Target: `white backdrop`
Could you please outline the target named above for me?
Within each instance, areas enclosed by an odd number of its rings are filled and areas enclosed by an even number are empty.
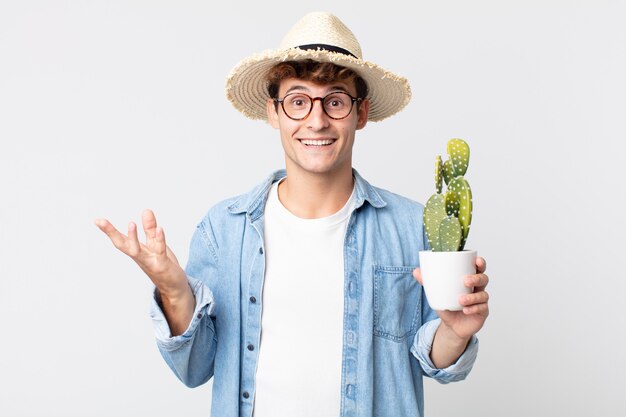
[[[480,335],[481,349],[475,369],[466,382],[444,386],[430,381],[426,387],[427,416],[625,416],[624,376],[625,368],[624,276],[617,253],[626,232],[622,180],[626,79],[626,7],[623,2],[599,0],[563,1],[384,1],[375,5],[361,1],[276,2],[142,1],[0,1],[0,416],[125,416],[210,415],[210,384],[191,391],[176,380],[156,351],[148,313],[150,283],[133,262],[117,252],[92,221],[105,216],[122,229],[146,207],[154,209],[170,244],[184,264],[193,228],[211,205],[226,197],[244,192],[284,163],[277,133],[264,123],[245,120],[224,98],[224,80],[231,67],[248,54],[277,46],[285,31],[306,12],[323,9],[337,14],[359,38],[366,58],[409,78],[415,96],[404,112],[358,133],[353,164],[370,182],[424,202],[432,192],[433,156],[444,151],[448,138],[464,137],[473,149],[467,177],[474,191],[475,211],[469,244],[489,261],[491,315]]]

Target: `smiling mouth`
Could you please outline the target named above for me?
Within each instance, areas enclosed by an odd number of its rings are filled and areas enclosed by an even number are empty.
[[[336,139],[313,140],[300,139],[299,141],[306,146],[321,147],[330,145],[336,141]]]

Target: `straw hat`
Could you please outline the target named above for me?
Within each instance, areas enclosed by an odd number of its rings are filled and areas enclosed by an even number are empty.
[[[231,101],[235,108],[249,118],[267,120],[266,102],[269,97],[267,89],[266,75],[273,66],[281,62],[311,59],[320,62],[330,62],[352,69],[366,81],[369,89],[368,98],[370,102],[369,121],[380,121],[396,113],[406,106],[411,97],[410,86],[405,78],[390,72],[373,63],[364,61],[359,43],[353,33],[333,14],[322,12],[314,12],[306,15],[293,26],[283,39],[278,49],[265,51],[248,57],[235,66],[227,78],[226,89],[227,98]]]

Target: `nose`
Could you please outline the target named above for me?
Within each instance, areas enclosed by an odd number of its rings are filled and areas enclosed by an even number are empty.
[[[310,113],[306,120],[308,127],[314,130],[320,130],[327,127],[329,123],[329,119],[325,112],[323,108],[323,103],[321,98],[317,98],[313,100],[312,108]]]

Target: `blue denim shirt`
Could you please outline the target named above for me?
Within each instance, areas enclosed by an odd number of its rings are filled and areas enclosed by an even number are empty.
[[[344,246],[345,263],[341,400],[340,416],[414,417],[423,416],[423,376],[432,377],[443,383],[461,380],[469,373],[477,355],[478,341],[473,337],[466,350],[456,363],[445,369],[436,369],[429,357],[434,335],[439,323],[436,313],[429,307],[422,288],[412,275],[413,269],[419,266],[418,252],[426,248],[422,222],[423,205],[372,186],[355,171],[356,205],[348,224]],[[265,204],[271,184],[286,176],[285,171],[277,171],[249,193],[220,203],[213,207],[198,225],[191,242],[186,272],[196,300],[195,312],[188,328],[182,335],[172,337],[159,303],[158,294],[154,297],[151,314],[155,327],[158,347],[164,359],[179,379],[189,387],[201,385],[213,377],[212,415],[218,417],[252,417],[255,389],[255,379],[261,334],[262,293],[265,262],[263,237]],[[294,345],[303,344],[308,340],[294,340]],[[307,297],[307,294],[294,294],[293,297]],[[318,308],[325,308],[323,298]]]

